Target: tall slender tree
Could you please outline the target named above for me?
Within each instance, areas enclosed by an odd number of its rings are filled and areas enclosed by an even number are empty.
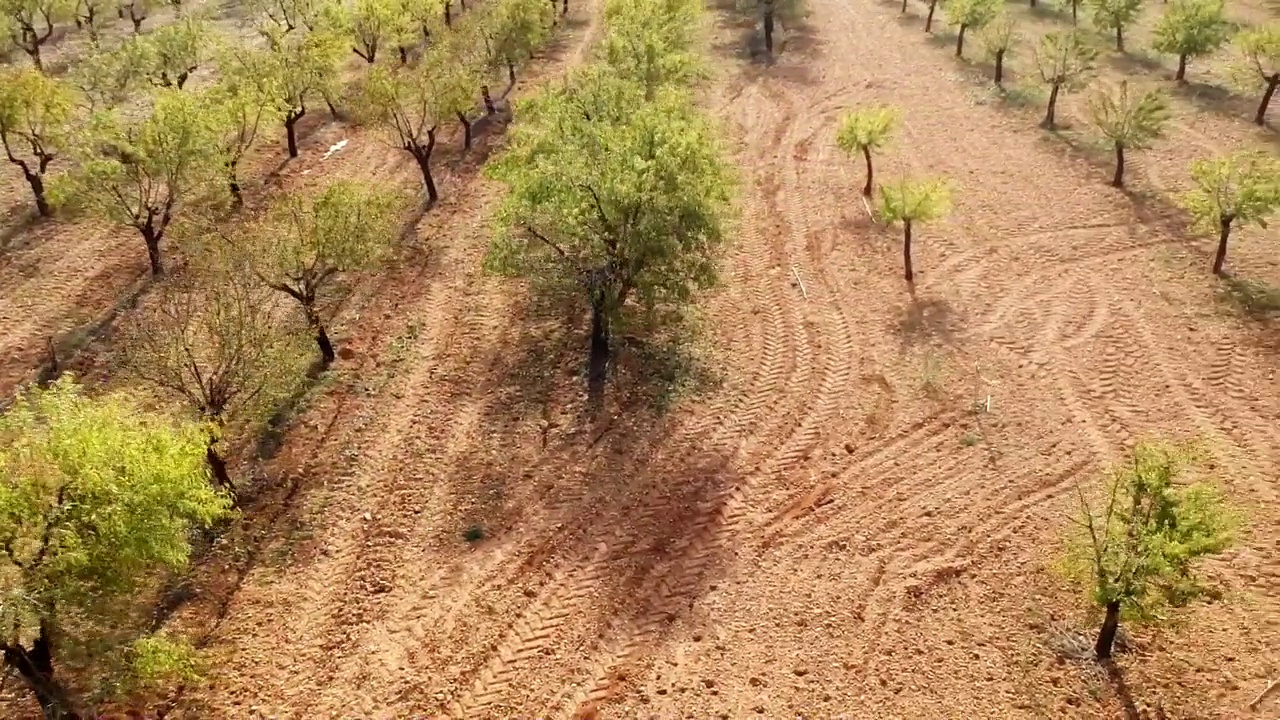
[[[1043,83],[1049,86],[1050,92],[1045,117],[1040,126],[1051,130],[1056,128],[1056,106],[1061,93],[1083,88],[1088,82],[1093,72],[1097,51],[1088,44],[1077,31],[1048,33],[1034,52],[1034,58]]]
[[[1234,228],[1241,225],[1256,224],[1265,227],[1267,219],[1280,208],[1280,161],[1266,152],[1254,151],[1242,151],[1211,159],[1196,160],[1191,166],[1191,175],[1195,187],[1181,198],[1181,204],[1192,214],[1194,231],[1218,234],[1218,245],[1213,264],[1213,274],[1222,275],[1230,236]]]
[[[992,61],[994,69],[993,82],[998,87],[1003,87],[1004,71],[1004,62],[1012,48],[1020,41],[1020,36],[1016,22],[1008,12],[1002,10],[983,30],[978,36],[986,57]]]
[[[862,192],[864,196],[871,197],[873,189],[873,176],[872,151],[881,149],[887,144],[893,131],[899,120],[899,114],[896,109],[885,106],[872,106],[851,112],[844,117],[837,133],[836,142],[839,147],[849,154],[859,153],[863,156],[866,168],[866,179]]]
[[[887,223],[902,225],[904,233],[903,255],[904,263],[904,277],[909,284],[914,282],[914,271],[912,257],[913,229],[920,224],[938,220],[949,211],[950,195],[948,182],[941,179],[929,179],[914,181],[903,179],[897,183],[881,186],[880,218]]]
[[[1090,116],[1093,123],[1114,148],[1116,164],[1112,185],[1118,188],[1124,186],[1125,151],[1129,149],[1145,149],[1163,133],[1163,129],[1169,118],[1168,104],[1163,94],[1154,90],[1141,93],[1130,93],[1128,83],[1122,81],[1116,91],[1098,91],[1089,101]]]

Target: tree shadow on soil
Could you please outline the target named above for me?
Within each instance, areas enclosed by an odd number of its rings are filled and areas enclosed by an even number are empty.
[[[815,85],[818,81],[813,72],[824,56],[822,40],[807,18],[778,18],[774,38],[774,50],[771,55],[765,48],[762,26],[754,9],[745,9],[734,0],[714,0],[711,7],[717,11],[719,27],[730,37],[726,40],[718,40],[711,43],[712,51],[722,57],[734,59],[759,69],[752,73],[752,78],[769,76],[804,85]]]
[[[924,343],[936,342],[946,345],[953,344],[961,322],[950,303],[945,298],[926,296],[913,292],[898,321],[898,330],[905,344],[909,346]]]
[[[1196,80],[1189,80],[1183,83],[1171,83],[1171,93],[1193,104],[1200,111],[1216,113],[1230,119],[1251,123],[1256,113],[1261,94],[1243,95],[1217,84]],[[1265,139],[1273,145],[1273,149],[1280,147],[1280,137],[1276,136],[1269,122],[1264,128],[1253,125],[1259,132],[1266,132]],[[1194,68],[1188,68],[1188,74],[1194,74]]]

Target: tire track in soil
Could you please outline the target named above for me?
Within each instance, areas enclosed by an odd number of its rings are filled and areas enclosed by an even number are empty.
[[[594,649],[590,680],[575,684],[579,689],[555,703],[553,717],[577,717],[609,698],[614,682],[647,644],[686,606],[715,552],[735,535],[748,507],[761,503],[753,496],[766,493],[773,482],[804,465],[824,444],[829,420],[838,410],[852,379],[852,344],[851,321],[838,302],[831,302],[831,289],[822,271],[817,272],[820,282],[806,301],[789,298],[791,307],[817,305],[824,311],[816,329],[812,329],[808,317],[801,317],[804,341],[797,348],[799,358],[812,357],[812,365],[821,365],[818,379],[804,379],[808,386],[790,398],[811,398],[785,437],[765,444],[777,448],[761,459],[743,458],[747,470],[740,482],[709,504],[713,511],[697,520],[693,532],[679,541],[671,553],[677,560],[653,570],[644,577],[643,586],[654,588],[642,604],[651,610],[638,619],[628,618],[611,623],[602,634],[604,650]],[[785,227],[774,235],[784,239],[782,247],[773,249],[773,268],[783,264],[798,271],[807,264],[813,235],[811,220],[820,217],[812,175],[807,177],[796,161],[805,159],[819,133],[825,132],[821,115],[802,127],[793,123],[795,102],[767,85],[763,87],[767,99],[776,109],[779,122],[766,132],[782,167],[765,166],[759,186],[764,192],[763,210],[753,196],[746,206],[748,218],[769,218]],[[747,147],[757,147],[759,137],[748,131],[744,140]],[[784,192],[782,188],[804,187],[805,192]],[[757,528],[748,522],[745,532],[749,537]],[[757,392],[758,398],[776,400],[776,396]],[[749,231],[747,241],[757,243],[758,235]]]

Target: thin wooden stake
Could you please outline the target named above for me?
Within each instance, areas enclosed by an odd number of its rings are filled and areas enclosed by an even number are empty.
[[[1280,687],[1280,680],[1273,680],[1268,682],[1268,686],[1264,689],[1250,702],[1248,706],[1250,710],[1256,710],[1259,705],[1275,690]]]
[[[875,221],[874,215],[865,196],[859,196],[862,202],[870,220]]]
[[[793,275],[796,279],[802,292],[803,297],[807,301],[808,298],[806,289],[802,280],[798,274],[794,265],[791,267]]]

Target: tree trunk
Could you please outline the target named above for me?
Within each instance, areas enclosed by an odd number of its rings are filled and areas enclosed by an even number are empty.
[[[1120,601],[1112,601],[1106,605],[1105,617],[1095,645],[1095,654],[1099,661],[1111,659],[1114,642],[1118,629],[1120,613]]]
[[[492,99],[488,85],[486,84],[481,85],[482,98],[486,109],[487,114],[492,115],[496,113],[496,107]]]
[[[1179,57],[1179,61],[1178,68],[1175,75],[1175,80],[1181,83],[1185,82],[1185,78],[1188,56],[1182,53]]]
[[[472,145],[472,125],[463,112],[459,111],[455,114],[457,114],[458,119],[464,130],[464,151],[469,150]]]
[[[1051,130],[1055,128],[1055,118],[1056,102],[1058,98],[1059,90],[1059,83],[1052,86],[1045,117],[1040,126]]]
[[[152,224],[149,222],[138,229],[143,237],[147,250],[149,263],[152,276],[157,277],[163,274],[163,270],[160,251],[161,233],[156,230]]]
[[[937,5],[937,0],[930,0],[929,8],[926,19],[924,30],[927,33],[931,32],[931,26]]]
[[[425,148],[416,144],[408,148],[416,160],[423,175],[424,182],[428,195],[428,203],[434,204],[440,198],[430,168],[430,161],[436,140],[434,127],[428,131],[428,143]]]
[[[289,157],[295,158],[299,155],[296,133],[296,124],[306,113],[305,107],[300,110],[295,112],[292,111],[286,115],[285,121],[285,125]]]
[[[37,173],[31,172],[24,167],[23,169],[24,175],[30,186],[33,193],[39,215],[43,217],[48,217],[52,216],[52,209],[45,194],[45,188],[42,177]]]
[[[215,446],[216,440],[211,436],[206,447],[206,461],[212,475],[213,480],[216,486],[224,489],[233,490],[233,485],[229,475],[225,461],[217,451]]]
[[[1116,30],[1116,43],[1117,51],[1124,52],[1123,31],[1123,25],[1117,25]]]
[[[964,38],[965,32],[967,28],[967,25],[961,24],[958,32],[956,50],[956,58],[962,58]]]
[[[773,49],[774,17],[774,12],[772,6],[768,5],[765,10],[763,20],[764,38],[766,50],[768,54],[772,55]]]
[[[1119,143],[1115,143],[1116,168],[1111,186],[1119,188],[1123,187],[1123,179],[1125,164],[1124,146]]]
[[[567,16],[569,9],[569,0],[562,0],[562,13],[560,14]]]
[[[1037,0],[1029,0],[1029,5],[1032,9],[1033,8],[1037,7]]]
[[[514,63],[508,60],[507,63],[509,82],[508,93],[515,85],[517,80],[515,67]]]
[[[1280,73],[1275,73],[1268,78],[1267,82],[1267,86],[1257,111],[1254,122],[1260,126],[1265,124],[1265,116],[1270,102],[1280,82]]]
[[[317,312],[311,307],[306,307],[305,311],[309,325],[314,333],[315,339],[322,358],[322,369],[328,369],[336,359],[336,353],[324,326]]]
[[[995,57],[994,78],[994,82],[997,87],[1002,87],[1003,73],[1003,59],[1007,49],[1000,49],[996,51]]]
[[[44,71],[39,45],[36,44],[29,48],[24,48],[31,58],[34,65],[37,70],[42,72]]]
[[[447,28],[452,28],[452,23],[451,2],[446,2],[443,7],[444,15],[444,20]]]
[[[869,146],[865,146],[862,148],[866,166],[866,180],[862,192],[864,196],[869,197],[872,195],[873,187],[873,172],[872,159]]]
[[[233,199],[236,204],[243,204],[242,190],[238,182],[237,171],[238,160],[233,159],[227,161],[228,187]]]
[[[901,8],[901,13],[906,13],[908,8],[908,2],[907,0],[903,0]]]
[[[913,283],[914,277],[911,252],[912,234],[912,228],[910,219],[904,222],[904,258],[905,278],[908,283]]]
[[[134,15],[132,9],[130,9],[130,18],[132,22],[135,35],[140,34],[140,29],[142,22],[146,19],[145,16],[139,17]]]
[[[605,305],[603,292],[593,290],[590,348],[588,371],[588,395],[594,405],[598,405],[602,399],[607,375],[610,352],[610,336],[609,319]]]
[[[1223,268],[1227,252],[1229,237],[1234,216],[1225,215],[1221,218],[1220,225],[1220,236],[1213,266],[1213,273],[1218,276],[1223,276]]]
[[[1078,12],[1079,0],[1072,0],[1071,5],[1071,9],[1073,26],[1078,24]]]
[[[75,711],[68,692],[55,678],[52,663],[52,652],[49,628],[45,623],[41,623],[40,632],[30,650],[17,646],[4,646],[3,654],[4,664],[14,669],[33,692],[41,708],[45,720],[80,720],[80,715]]]
[[[408,48],[402,45],[398,46],[398,50],[400,62],[401,65],[406,65],[408,61]]]

